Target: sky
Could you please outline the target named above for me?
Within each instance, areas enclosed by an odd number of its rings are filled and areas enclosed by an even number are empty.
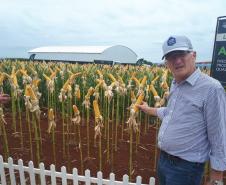
[[[103,46],[114,45],[124,45],[132,49],[138,55],[138,59],[143,58],[154,63],[158,62],[162,62],[162,43],[171,35],[184,35],[190,38],[194,48],[197,52],[197,61],[211,61],[217,20],[217,17],[226,15],[226,0],[0,0],[0,58],[7,57],[28,57],[28,50],[43,46],[88,46],[99,45]]]

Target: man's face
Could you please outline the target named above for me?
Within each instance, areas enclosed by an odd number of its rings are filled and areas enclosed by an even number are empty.
[[[196,54],[195,52],[181,51],[175,51],[171,52],[165,56],[167,66],[171,71],[177,83],[178,83],[184,80],[192,74],[195,70],[195,64]]]

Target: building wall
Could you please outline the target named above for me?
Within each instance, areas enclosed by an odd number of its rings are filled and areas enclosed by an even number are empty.
[[[124,46],[116,45],[105,50],[101,53],[55,53],[45,53],[47,52],[39,53],[30,53],[30,55],[32,54],[36,54],[35,57],[35,59],[46,60],[56,60],[73,61],[77,61],[92,62],[95,60],[102,60],[118,62],[123,63],[136,63],[137,59],[137,55],[131,50],[128,48]]]
[[[80,61],[93,62],[94,59],[96,59],[100,60],[101,58],[100,54],[85,54],[69,53],[37,53],[35,57],[35,59],[48,60],[58,60],[75,61]]]
[[[103,60],[111,60],[115,62],[126,63],[134,63],[132,64],[136,63],[137,59],[137,56],[133,51],[126,47],[122,46],[114,46],[104,51],[101,56]]]

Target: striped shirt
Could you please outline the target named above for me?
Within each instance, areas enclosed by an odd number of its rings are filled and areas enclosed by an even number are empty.
[[[211,167],[216,170],[222,171],[226,170],[226,95],[224,89],[218,81],[204,74],[197,68],[187,79],[178,84],[173,79],[171,86],[167,107],[162,107],[157,109],[157,115],[162,121],[158,136],[158,145],[160,149],[170,154],[192,162],[204,162],[210,159]]]

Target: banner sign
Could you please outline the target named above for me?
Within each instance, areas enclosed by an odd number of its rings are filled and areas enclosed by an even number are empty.
[[[214,45],[213,52],[211,67],[211,73],[210,73],[212,77],[220,81],[223,86],[226,86],[226,16],[222,16],[224,17],[218,17],[217,22]]]

